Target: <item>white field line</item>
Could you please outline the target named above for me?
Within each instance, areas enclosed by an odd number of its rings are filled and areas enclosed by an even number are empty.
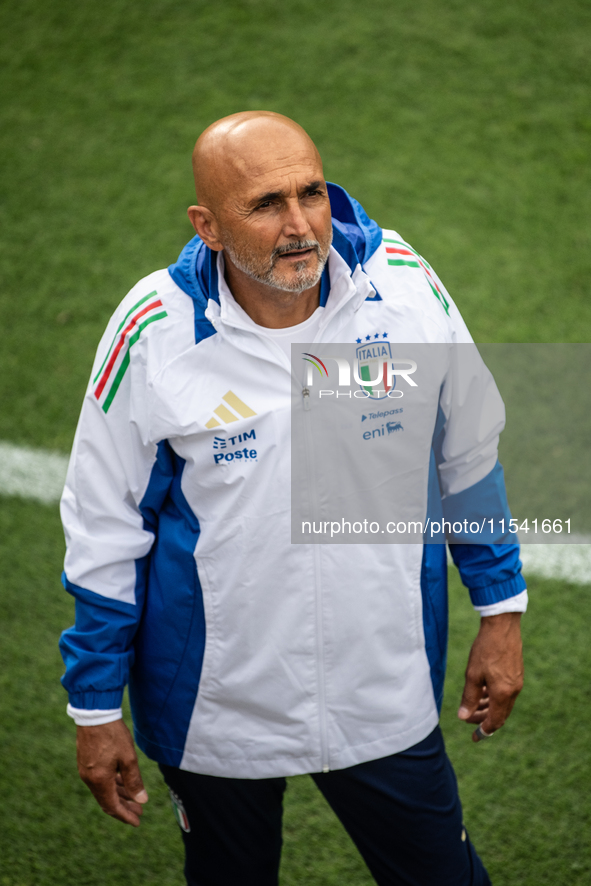
[[[583,543],[575,543],[523,544],[521,548],[521,557],[524,575],[535,575],[543,578],[563,580],[578,584],[591,584],[591,537]],[[581,542],[586,537],[580,537]]]
[[[0,441],[0,495],[22,497],[49,503],[59,501],[64,485],[69,457],[57,453],[17,446]],[[580,584],[591,584],[591,537],[577,536],[576,543],[564,544],[559,542],[560,536],[549,536],[547,544],[523,544],[521,554],[524,574],[569,581]]]
[[[562,580],[577,584],[591,584],[591,537],[577,535],[575,543],[565,544],[550,540],[545,544],[540,544],[522,543],[520,556],[523,566],[523,576],[536,576],[541,578]],[[454,565],[448,549],[448,565]]]
[[[36,500],[45,503],[50,503],[58,501],[63,490],[68,463],[68,457],[57,453],[17,446],[4,442],[0,442],[0,495],[17,496]]]

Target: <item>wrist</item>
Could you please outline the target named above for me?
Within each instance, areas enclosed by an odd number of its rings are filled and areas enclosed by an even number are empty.
[[[515,639],[520,638],[521,634],[520,625],[522,612],[509,612],[490,616],[482,616],[480,620],[480,625],[478,633],[479,637],[494,637],[495,644],[502,643],[503,638],[511,638]]]
[[[482,615],[481,620],[481,625],[485,625],[489,627],[516,624],[520,624],[522,614],[521,610],[516,612],[509,612],[499,613],[492,615]]]

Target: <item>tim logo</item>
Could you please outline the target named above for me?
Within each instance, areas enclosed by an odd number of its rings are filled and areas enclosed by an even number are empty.
[[[227,437],[215,436],[213,442],[214,458],[215,464],[226,463],[234,461],[251,460],[257,460],[257,450],[252,447],[251,441],[256,441],[256,434],[254,428],[236,435]],[[242,447],[240,445],[249,441],[249,445]]]

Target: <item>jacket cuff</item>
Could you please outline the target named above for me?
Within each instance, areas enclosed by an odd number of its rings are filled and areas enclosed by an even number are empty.
[[[103,691],[92,690],[81,692],[69,692],[68,696],[70,705],[75,709],[96,710],[113,710],[121,707],[123,695],[123,688],[119,689]]]
[[[487,606],[475,606],[476,611],[480,613],[481,617],[488,617],[511,612],[519,612],[523,613],[527,611],[528,599],[528,594],[526,589],[516,596],[508,598]]]
[[[526,581],[520,573],[504,581],[477,588],[470,588],[469,591],[471,599],[473,605],[479,607],[492,605],[508,598],[516,596],[526,589]]]
[[[122,719],[122,712],[121,708],[109,710],[95,710],[77,709],[68,704],[67,709],[68,716],[72,718],[78,726],[95,726],[102,725]]]

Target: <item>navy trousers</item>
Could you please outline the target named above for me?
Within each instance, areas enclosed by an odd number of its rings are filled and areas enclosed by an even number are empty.
[[[445,750],[441,732],[438,726],[427,738],[406,751],[344,769],[311,775],[315,782],[357,846],[377,884],[381,886],[490,886],[490,880],[468,837],[462,821],[462,813],[455,775]],[[161,764],[162,772],[176,804],[186,852],[185,875],[189,886],[277,886],[281,847],[282,804],[286,783],[284,778],[248,780],[199,775]]]

